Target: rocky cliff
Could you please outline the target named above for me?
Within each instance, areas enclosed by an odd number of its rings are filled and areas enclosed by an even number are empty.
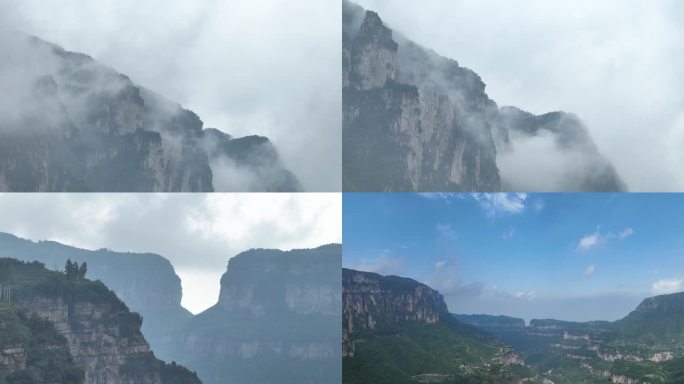
[[[449,316],[447,308],[442,296],[436,291],[413,280],[394,276],[386,277],[372,273],[343,269],[342,280],[342,323],[343,356],[354,356],[354,343],[351,338],[351,333],[357,330],[372,329],[409,321],[416,321],[433,324]]]
[[[130,312],[124,303],[102,283],[88,280],[81,277],[68,277],[64,273],[48,271],[40,262],[26,263],[12,259],[0,259],[0,283],[6,287],[13,287],[12,304],[31,314],[46,320],[66,339],[70,353],[75,363],[85,371],[85,384],[162,384],[176,383],[179,377],[166,377],[165,373],[179,368],[175,364],[171,367],[156,359],[140,330],[142,319],[137,313]],[[180,382],[191,384],[198,384],[199,380],[190,373],[185,371]]]
[[[455,319],[449,312],[442,296],[431,288],[414,280],[400,277],[343,269],[342,280],[342,311],[343,383],[365,383],[388,382],[396,383],[443,382],[509,383],[526,382],[538,382],[536,373],[524,365],[523,361],[508,346],[501,343],[493,336]]]
[[[173,359],[195,369],[205,383],[215,384],[234,383],[283,383],[310,384],[339,383],[341,379],[340,362],[340,293],[341,245],[327,245],[319,248],[287,251],[257,249],[244,252],[230,259],[226,273],[222,277],[219,301],[215,306],[196,316],[179,330],[168,337],[164,349],[171,351]]]
[[[142,330],[159,356],[166,358],[165,351],[161,350],[161,338],[193,316],[181,306],[182,291],[180,281],[169,261],[161,256],[153,254],[122,253],[104,249],[93,251],[76,248],[50,241],[33,242],[8,234],[0,233],[0,257],[13,258],[25,261],[40,261],[53,270],[61,270],[68,259],[76,262],[88,264],[88,275],[90,279],[100,280],[111,289],[133,310],[142,314],[145,319]]]
[[[343,4],[343,183],[345,191],[496,191],[500,190],[619,191],[626,189],[612,166],[598,151],[581,122],[574,116],[561,112],[537,116],[512,108],[500,108],[486,95],[484,82],[475,72],[416,44],[388,28],[375,12],[367,11],[345,0]],[[553,178],[543,177],[542,184],[521,178],[520,171],[557,175]],[[531,156],[539,159],[554,158],[553,162],[545,161],[531,164],[524,160]],[[529,145],[532,139],[542,140],[545,147]]]
[[[83,54],[70,52],[34,37],[3,32],[0,38],[0,48],[3,52],[0,81],[1,87],[12,91],[13,97],[0,102],[0,191],[56,191],[157,192],[230,190],[241,191],[296,191],[301,189],[297,180],[283,165],[274,146],[265,138],[234,138],[218,130],[207,131],[196,114],[150,91],[138,86],[125,76]]]

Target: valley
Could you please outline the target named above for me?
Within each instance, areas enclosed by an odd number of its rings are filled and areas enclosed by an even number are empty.
[[[533,319],[527,325],[523,319],[505,316],[479,315],[457,315],[449,312],[440,293],[414,280],[350,270],[343,270],[343,375],[345,383],[525,383],[563,384],[602,383],[684,383],[684,293],[657,296],[645,299],[636,309],[618,321],[571,322],[547,319]]]

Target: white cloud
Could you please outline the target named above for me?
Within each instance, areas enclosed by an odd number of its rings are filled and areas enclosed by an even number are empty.
[[[405,267],[405,263],[403,259],[399,257],[391,255],[389,251],[385,250],[380,252],[385,254],[377,257],[364,258],[349,264],[345,264],[345,267],[356,270],[377,273],[383,275],[395,275],[400,276],[404,275]]]
[[[669,279],[664,279],[654,282],[651,287],[651,292],[655,295],[660,295],[667,294],[676,293],[684,291],[684,279],[678,278],[673,278]]]
[[[341,198],[339,194],[232,194],[0,194],[0,231],[35,240],[48,239],[87,249],[111,248],[118,251],[149,252],[160,254],[170,260],[182,280],[184,294],[182,304],[191,311],[198,312],[215,303],[219,292],[219,281],[229,259],[239,253],[251,248],[308,248],[341,241]]]
[[[625,239],[633,235],[634,234],[634,230],[630,227],[626,228],[617,234],[617,237],[620,239]]]
[[[457,234],[455,230],[450,224],[445,224],[439,223],[436,225],[436,229],[439,235],[448,239],[454,240],[457,238]]]
[[[624,240],[630,237],[634,234],[634,230],[630,227],[628,227],[621,231],[616,233],[613,232],[603,233],[600,232],[600,227],[598,227],[594,233],[583,236],[579,241],[576,247],[577,251],[586,251],[607,243],[613,239]]]
[[[483,193],[479,194],[472,194],[473,197],[485,211],[487,215],[491,217],[505,215],[514,215],[522,213],[525,208],[525,203],[527,198],[527,194],[521,193]]]
[[[534,291],[516,291],[511,294],[511,296],[517,299],[525,300],[530,301],[534,300],[537,296],[536,292]]]
[[[252,134],[268,136],[275,144],[287,165],[301,180],[307,191],[339,191],[341,187],[341,80],[340,71],[341,49],[341,2],[309,0],[294,1],[270,0],[148,0],[143,2],[131,0],[3,0],[0,11],[3,15],[0,27],[13,27],[60,45],[66,49],[85,53],[127,75],[135,82],[180,103],[197,113],[208,127],[215,127],[237,137]]]
[[[594,233],[589,235],[586,235],[580,239],[577,248],[581,250],[586,250],[592,248],[596,246],[600,243],[601,239],[600,235],[598,231]]]
[[[584,272],[584,276],[591,276],[595,273],[596,267],[595,269],[595,265],[589,265]]]
[[[682,115],[684,76],[684,25],[681,21],[684,5],[679,0],[603,0],[512,1],[506,0],[423,0],[418,7],[414,0],[357,0],[361,5],[377,11],[388,24],[405,35],[445,56],[453,58],[479,74],[487,85],[487,93],[500,105],[515,105],[538,114],[560,110],[574,112],[585,122],[599,150],[611,160],[632,191],[680,191],[684,189],[684,174],[681,170],[684,123]],[[557,158],[543,158],[534,167],[544,167],[548,161],[557,162]],[[529,171],[523,177],[534,177]]]

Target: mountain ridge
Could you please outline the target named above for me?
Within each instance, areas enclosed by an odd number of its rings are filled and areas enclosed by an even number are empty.
[[[128,77],[82,53],[70,52],[36,37],[15,33],[4,33],[0,40],[11,59],[3,64],[8,76],[1,78],[1,86],[16,90],[17,100],[0,105],[0,133],[3,139],[0,148],[0,190],[8,191],[123,192],[175,192],[182,191],[208,192],[216,190],[239,191],[300,191],[301,186],[296,178],[283,164],[273,144],[264,137],[254,141],[252,137],[234,139],[221,131],[203,129],[203,123],[196,114],[154,92],[138,86]]]
[[[422,47],[386,26],[378,14],[343,0],[343,182],[345,191],[497,191],[504,190],[527,191],[625,191],[626,187],[610,162],[599,153],[586,128],[574,115],[563,112],[536,116],[517,109],[501,108],[485,93],[485,84],[477,73],[459,65],[458,61],[440,56],[433,51]],[[554,177],[526,178],[520,175],[523,170],[529,173],[531,167]],[[530,161],[529,155],[551,158],[554,162]]]

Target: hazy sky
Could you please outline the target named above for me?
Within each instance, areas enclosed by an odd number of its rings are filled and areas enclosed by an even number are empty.
[[[684,191],[684,173],[680,167],[684,162],[684,26],[684,3],[677,0],[559,0],[555,1],[537,0],[423,0],[356,0],[358,4],[378,12],[387,24],[413,40],[476,71],[487,85],[487,93],[500,105],[514,105],[538,114],[558,110],[574,112],[586,123],[601,152],[611,160],[630,189],[636,191]]]
[[[361,194],[345,194],[343,199],[344,267],[410,277],[426,283],[443,294],[451,311],[457,313],[505,314],[524,318],[553,318],[565,320],[613,320],[626,316],[644,297],[684,290],[684,194],[483,194],[479,195]]]
[[[110,248],[116,251],[149,252],[160,254],[170,260],[181,279],[184,293],[182,304],[194,314],[214,304],[218,298],[221,276],[225,271],[229,258],[251,248],[310,248],[341,241],[341,196],[337,194],[245,194],[224,194],[0,194],[0,232],[6,232],[32,240],[54,240],[65,244],[88,249]]]
[[[15,28],[60,45],[66,49],[85,53],[131,77],[134,82],[154,90],[196,112],[208,127],[214,127],[236,136],[255,134],[268,136],[277,146],[286,163],[300,179],[307,191],[341,191],[341,16],[341,3],[337,1],[303,0],[145,0],[0,0],[0,27]]]

